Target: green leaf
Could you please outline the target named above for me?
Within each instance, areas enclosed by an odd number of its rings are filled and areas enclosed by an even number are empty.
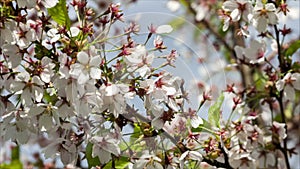
[[[285,54],[287,56],[292,56],[300,47],[300,40],[296,40],[298,41],[293,42],[286,51]]]
[[[22,163],[18,160],[14,160],[9,164],[4,164],[6,163],[0,164],[0,169],[23,169],[23,167]]]
[[[92,150],[93,144],[89,142],[87,145],[86,150],[86,155],[85,153],[88,164],[88,166],[89,168],[98,166],[102,165],[100,163],[100,161],[98,157],[93,158],[92,155]]]
[[[17,146],[13,148],[12,147],[11,154],[11,160],[12,160],[10,164],[4,164],[6,163],[0,164],[0,169],[22,169],[23,167],[23,166],[20,160],[20,148],[21,147]]]
[[[208,122],[214,127],[218,127],[219,129],[220,125],[220,109],[224,100],[224,96],[223,93],[222,93],[217,100],[214,105],[209,108],[208,115]]]
[[[179,0],[179,1],[184,7],[188,7],[189,5],[188,1],[186,0]]]
[[[68,12],[66,4],[66,0],[59,0],[59,3],[55,4],[57,5],[51,8],[48,8],[48,12],[52,19],[60,25],[62,26],[66,26],[66,27],[69,31],[71,23],[70,19],[68,15]]]
[[[15,146],[17,147],[12,148],[11,155],[11,159],[14,160],[19,160],[20,154],[19,146]]]
[[[134,143],[136,139],[137,140],[142,134],[140,126],[137,125],[139,124],[134,124],[134,130],[132,135],[131,133],[130,139],[130,143]]]

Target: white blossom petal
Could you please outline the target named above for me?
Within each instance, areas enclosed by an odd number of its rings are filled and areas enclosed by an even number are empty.
[[[157,26],[156,33],[158,34],[169,33],[173,31],[173,28],[169,25],[162,25],[158,27]]]
[[[77,58],[80,63],[84,65],[87,65],[89,61],[89,57],[87,53],[85,52],[80,52],[77,54]]]
[[[81,72],[77,80],[78,80],[78,84],[85,84],[90,78],[89,79],[89,75],[86,71],[82,71],[84,72]]]
[[[101,77],[101,70],[100,69],[95,67],[91,67],[90,70],[90,77],[93,79],[100,79]]]
[[[96,67],[100,66],[100,65],[102,61],[101,57],[99,56],[93,56],[95,57],[91,57],[90,60],[89,65],[91,66],[95,66]]]
[[[292,82],[294,88],[298,90],[300,90],[300,73],[295,73],[291,75],[292,79],[296,79]]]

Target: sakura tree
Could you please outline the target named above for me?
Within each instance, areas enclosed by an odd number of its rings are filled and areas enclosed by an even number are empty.
[[[181,11],[184,19],[178,18],[161,25],[155,23],[143,26],[148,28],[145,36],[140,30],[142,25],[124,14],[122,8],[129,5],[134,5],[135,1],[117,3],[98,0],[40,0],[36,1],[22,0],[1,0],[0,29],[0,145],[1,149],[0,168],[57,168],[56,161],[61,162],[64,168],[157,168],[161,169],[192,168],[299,168],[299,161],[291,160],[299,149],[300,87],[299,30],[293,30],[283,22],[290,15],[289,1],[239,0],[218,1],[212,0],[189,1],[185,0],[171,0],[164,2],[171,12]],[[193,90],[189,90],[186,81],[181,77],[173,75],[168,69],[178,69],[176,62],[183,57],[179,50],[170,48],[167,39],[171,32],[179,32],[185,29],[187,22],[192,23],[195,30],[194,40],[183,33],[185,40],[204,45],[213,40],[213,49],[221,55],[222,66],[215,68],[215,60],[211,60],[207,57],[197,57],[198,63],[207,63],[215,74],[229,74],[233,72],[239,75],[232,78],[226,77],[227,87],[216,90],[209,82],[209,76],[201,82],[197,82]],[[25,162],[19,160],[20,148],[25,145],[38,145],[41,152],[34,155],[34,160]],[[11,150],[4,147],[11,144]],[[50,163],[43,161],[50,158]],[[192,94],[198,95],[193,99]]]

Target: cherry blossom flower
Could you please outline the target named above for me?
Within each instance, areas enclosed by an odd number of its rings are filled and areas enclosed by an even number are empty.
[[[229,0],[224,2],[222,8],[227,12],[231,12],[230,16],[233,22],[239,21],[241,17],[242,16],[245,21],[247,21],[251,19],[251,15],[252,9],[253,8],[251,2],[247,0]]]
[[[295,99],[295,89],[298,90],[300,90],[300,73],[287,73],[284,77],[276,82],[276,87],[278,91],[282,91],[283,89],[284,99],[285,101],[290,100],[290,101],[294,101]]]
[[[199,162],[203,160],[203,159],[202,155],[198,152],[196,151],[192,151],[188,150],[186,151],[181,155],[179,159],[180,163],[180,168],[183,169],[184,162],[187,162],[187,160],[192,160],[199,161]]]
[[[281,123],[274,121],[273,124],[272,128],[271,128],[274,133],[278,136],[279,140],[282,140],[286,138],[287,136],[285,126],[287,124]]]
[[[122,114],[126,112],[126,107],[125,98],[131,97],[130,94],[128,96],[129,91],[129,87],[127,85],[123,84],[109,84],[106,86],[107,85],[102,85],[100,88],[100,93],[101,91],[103,102],[103,106],[99,109],[102,111],[108,109],[110,113],[112,113],[116,118],[120,115],[118,114]]]
[[[180,2],[176,0],[169,0],[166,5],[169,10],[173,12],[176,12],[180,7]]]
[[[263,4],[262,2],[258,1],[257,2],[253,10],[253,24],[257,30],[257,31],[261,33],[266,31],[268,23],[269,24],[274,25],[278,23],[278,18],[275,12],[276,12],[276,8],[274,4],[272,3]]]
[[[19,25],[18,30],[14,30],[13,32],[14,38],[14,43],[17,44],[20,49],[23,49],[28,47],[31,43],[32,42],[38,39],[38,38],[35,31],[33,31],[35,30],[30,28],[29,24],[19,23]]]
[[[55,65],[50,58],[46,57],[43,57],[42,61],[41,59],[41,64],[38,68],[40,72],[40,77],[43,82],[48,83],[51,81],[51,78],[54,74],[53,67],[54,69]]]
[[[5,54],[6,58],[9,63],[9,67],[14,68],[15,68],[20,65],[20,64],[22,60],[23,55],[20,51],[18,47],[16,45],[6,44],[2,46],[3,53]]]
[[[138,45],[130,52],[132,54],[123,56],[125,62],[128,66],[127,70],[130,72],[137,72],[143,77],[150,74],[151,71],[150,66],[152,63],[154,58],[154,54],[152,53],[148,55],[145,46],[139,45]]]
[[[196,16],[195,17],[196,21],[202,21],[209,12],[209,8],[207,4],[206,5],[205,1],[203,1],[199,4],[195,2],[192,3],[191,6],[196,12]]]
[[[143,155],[134,163],[133,168],[134,169],[146,168],[153,169],[163,169],[163,167],[160,162],[162,161],[161,159],[147,150],[142,153]]]
[[[77,60],[79,63],[72,64],[70,67],[70,72],[69,72],[72,77],[77,79],[79,84],[84,84],[91,79],[100,79],[101,77],[101,71],[99,67],[102,61],[101,57],[95,53],[95,48],[93,47],[91,47],[89,51],[89,54],[85,52],[78,52],[77,56]]]
[[[253,151],[251,155],[254,159],[258,159],[259,160],[255,160],[259,163],[259,167],[262,168],[275,168],[276,160],[276,158],[274,154],[273,153],[275,152],[270,152],[263,150],[257,150],[257,149]]]
[[[260,63],[264,61],[265,45],[264,43],[259,42],[255,40],[253,40],[250,42],[250,46],[248,48],[244,48],[239,46],[235,46],[234,50],[235,50],[238,59],[244,60],[246,59],[250,61],[250,63]]]
[[[111,154],[113,154],[116,156],[120,155],[120,148],[118,147],[119,141],[114,139],[107,136],[106,137],[98,136],[93,136],[90,141],[94,144],[93,145],[92,157],[98,157],[101,163],[104,164],[108,162],[111,158]]]
[[[34,76],[31,78],[29,73],[25,71],[17,75],[17,79],[16,82],[11,84],[10,87],[11,91],[18,92],[20,95],[21,93],[21,100],[23,104],[28,106],[31,105],[32,105],[33,101],[41,102],[41,101],[43,97],[44,91],[42,87],[44,84],[40,79],[38,76]]]
[[[169,33],[173,31],[173,28],[169,25],[161,25],[157,27],[156,27],[151,24],[152,25],[148,28],[150,32],[150,33],[157,34],[162,34]]]
[[[250,153],[246,152],[238,154],[237,153],[234,157],[230,157],[229,160],[230,165],[234,168],[245,169],[255,169],[255,159],[253,159],[250,155]]]

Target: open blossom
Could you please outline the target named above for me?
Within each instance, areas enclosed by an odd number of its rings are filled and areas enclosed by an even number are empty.
[[[253,40],[250,42],[250,46],[248,48],[244,48],[240,46],[235,46],[234,50],[235,50],[238,59],[244,60],[246,59],[250,61],[250,63],[259,63],[264,61],[265,45],[264,43],[259,42],[255,40]]]
[[[273,122],[272,131],[275,132],[273,133],[277,135],[280,140],[282,140],[286,138],[287,136],[285,126],[287,124],[281,123],[275,121]]]
[[[151,33],[156,34],[160,34],[169,33],[173,31],[173,28],[169,25],[161,25],[157,27],[155,27],[155,26],[151,24],[152,25],[148,28],[150,32]]]
[[[31,78],[29,73],[25,71],[17,75],[17,79],[14,84],[13,82],[10,86],[10,89],[15,92],[19,92],[17,93],[21,94],[21,100],[23,104],[29,106],[30,104],[31,106],[34,101],[41,102],[41,101],[43,97],[44,91],[42,87],[44,84],[38,76],[34,76]]]
[[[42,62],[41,60],[41,64],[38,69],[40,70],[40,77],[43,82],[48,83],[51,81],[51,78],[54,74],[53,67],[54,69],[55,65],[50,58],[47,57],[43,57]]]
[[[110,137],[106,136],[107,137],[97,136],[93,136],[90,141],[93,143],[93,147],[92,156],[95,157],[99,156],[98,157],[101,163],[104,164],[108,162],[111,158],[111,154],[113,154],[116,156],[118,156],[121,152],[120,153],[120,148],[118,147],[119,141]]]
[[[145,46],[141,45],[137,45],[132,51],[130,55],[126,55],[124,56],[124,60],[125,62],[128,66],[127,70],[130,72],[138,72],[142,77],[146,77],[146,75],[149,75],[151,71],[151,67],[149,66],[152,64],[154,57],[154,53],[148,54],[146,49]]]
[[[188,160],[194,160],[199,162],[203,160],[203,159],[202,155],[198,152],[196,151],[192,151],[188,150],[186,151],[181,155],[179,159],[180,163],[180,168],[183,168],[184,162]]]
[[[7,62],[8,60],[9,66],[9,67],[14,68],[20,65],[21,62],[23,58],[22,54],[23,55],[19,50],[19,49],[16,45],[6,44],[2,46],[3,54],[4,52]]]
[[[246,152],[242,152],[244,153],[236,154],[235,153],[234,157],[230,157],[229,160],[230,165],[234,168],[245,169],[253,169],[257,168],[255,166],[255,159],[251,157],[250,153]]]
[[[70,66],[70,74],[72,77],[77,79],[79,84],[85,84],[88,80],[93,79],[100,79],[101,77],[101,71],[99,67],[102,61],[101,57],[94,52],[95,48],[93,47],[90,48],[89,54],[85,52],[82,51],[77,54],[77,61],[80,63],[76,63]]]
[[[127,85],[123,84],[112,84],[110,83],[106,85],[103,84],[100,88],[100,91],[103,97],[103,106],[101,107],[101,111],[108,109],[110,113],[112,113],[116,118],[120,115],[118,114],[123,114],[125,111],[126,105],[125,98],[130,98],[131,96],[131,92],[129,92],[129,88]]]
[[[256,4],[255,8],[254,6],[253,20],[253,24],[256,28],[258,32],[265,32],[268,24],[274,25],[278,23],[278,18],[276,14],[276,8],[274,4],[272,3],[270,3],[264,4],[259,1]]]
[[[253,9],[251,2],[248,0],[230,0],[225,2],[224,1],[222,8],[227,12],[231,12],[230,14],[231,20],[235,22],[240,20],[241,17],[243,17],[243,19],[247,21],[250,20],[252,11],[252,7]]]
[[[288,100],[293,101],[295,100],[295,89],[298,90],[300,90],[300,73],[287,73],[284,77],[284,78],[277,81],[276,83],[276,87],[278,91],[280,91],[284,90],[283,92],[284,96],[284,100]]]
[[[18,30],[14,30],[13,33],[13,34],[15,41],[14,43],[17,44],[20,49],[24,49],[28,47],[31,43],[38,39],[36,32],[28,25],[31,23],[23,24],[25,23],[20,23],[18,28],[19,28]]]
[[[142,156],[137,160],[133,166],[133,169],[140,169],[144,168],[151,169],[163,169],[163,165],[162,167],[161,162],[162,160],[160,158],[146,150],[147,151],[144,151]]]
[[[204,2],[206,1],[202,1],[200,4],[193,2],[191,5],[192,8],[196,11],[196,15],[195,17],[196,21],[202,21],[209,12],[209,6]]]

